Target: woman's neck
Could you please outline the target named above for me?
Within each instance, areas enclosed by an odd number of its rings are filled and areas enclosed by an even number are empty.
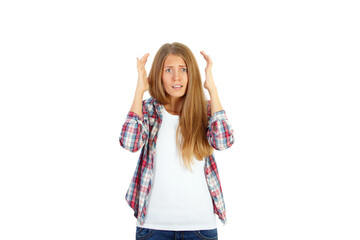
[[[165,105],[164,106],[167,111],[173,114],[179,115],[183,106],[184,100],[183,98],[171,98],[170,101],[170,103]]]

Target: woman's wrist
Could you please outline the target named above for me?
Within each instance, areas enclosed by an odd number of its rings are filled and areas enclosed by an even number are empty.
[[[142,94],[143,94],[147,91],[142,88],[144,87],[140,87],[142,86],[138,84],[136,88],[135,93]]]

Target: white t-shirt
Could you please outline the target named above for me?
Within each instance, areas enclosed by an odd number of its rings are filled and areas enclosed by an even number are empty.
[[[182,230],[191,230],[212,229],[217,228],[216,221],[216,214],[214,213],[212,199],[205,177],[204,166],[205,161],[199,161],[194,157],[195,164],[192,167],[192,173],[184,165],[182,158],[179,158],[178,151],[176,144],[176,132],[179,121],[179,116],[168,113],[163,107],[162,114],[163,115],[162,124],[158,132],[154,162],[154,171],[151,189],[146,208],[146,215],[144,225],[140,225],[138,220],[136,225],[140,227],[171,231]]]

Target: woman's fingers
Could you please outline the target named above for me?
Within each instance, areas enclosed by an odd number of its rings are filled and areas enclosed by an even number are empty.
[[[140,62],[146,62],[147,58],[149,55],[149,53],[146,54],[141,58]]]
[[[209,65],[212,65],[212,61],[210,57],[208,56],[210,55],[206,55],[204,51],[200,51],[200,52],[203,56]]]
[[[203,56],[205,59],[206,60],[208,61],[209,60],[209,56],[205,54],[205,52],[204,51],[200,51],[200,52]]]
[[[147,58],[149,55],[149,53],[146,54],[139,60],[138,56],[137,59],[137,66],[141,68],[144,67],[145,63],[147,62]]]

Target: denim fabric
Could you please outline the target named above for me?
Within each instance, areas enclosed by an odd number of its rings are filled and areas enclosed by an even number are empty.
[[[204,230],[184,231],[175,231],[159,230],[147,228],[144,228],[136,226],[136,240],[170,240],[218,240],[218,237],[217,228],[208,230]]]

